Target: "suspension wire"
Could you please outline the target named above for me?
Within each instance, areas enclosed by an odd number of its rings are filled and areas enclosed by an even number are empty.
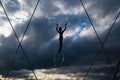
[[[112,66],[112,64],[108,55],[104,47],[104,46],[99,37],[94,25],[93,24],[91,19],[82,1],[83,0],[80,0],[81,3],[87,15],[90,22],[95,33],[98,40],[100,44],[102,49],[103,49],[105,55],[108,60],[109,64],[110,63],[112,70],[114,70]],[[100,49],[100,51],[101,51],[101,50]],[[99,51],[99,53],[100,53],[100,52]]]
[[[118,55],[117,60],[116,62],[114,72],[113,70],[112,80],[118,80],[118,79],[117,75],[120,64],[120,55]]]
[[[16,33],[10,20],[4,7],[1,1],[0,2],[0,3],[6,16],[8,20],[13,31],[16,37],[17,41],[19,41],[18,37]],[[13,64],[16,58],[15,56],[17,56],[18,50],[17,48],[16,53],[12,61],[8,71],[7,72],[5,76],[5,80],[6,80],[7,76],[8,75]]]
[[[99,55],[102,48],[102,45],[99,50],[92,63],[91,64],[91,65],[88,71],[84,77],[84,79],[82,80],[86,80],[85,79],[87,76],[92,67],[98,56]],[[120,14],[120,12],[119,12],[114,21],[108,33],[107,34],[107,35],[104,40],[102,44],[103,46],[105,43],[105,42],[107,39],[111,31],[114,26],[117,19]]]
[[[94,59],[91,64],[88,70],[88,71],[84,77],[84,79],[82,80],[86,80],[85,79],[92,68],[92,67],[94,64],[94,63],[96,60],[98,56],[99,55],[102,48],[101,46],[100,49],[99,49],[97,54],[96,54]],[[113,28],[116,22],[116,21],[120,14],[120,12],[119,12],[114,21],[108,33],[107,34],[107,35],[104,40],[103,43],[104,46],[105,42],[109,36],[109,35]]]
[[[120,57],[119,55],[117,62],[116,61],[116,66],[113,73],[112,80],[117,80],[117,75],[120,64]]]
[[[30,24],[33,16],[40,1],[41,0],[38,0],[38,1],[31,16],[26,28],[21,40],[20,42],[19,39],[16,33],[10,20],[4,7],[1,1],[0,2],[1,5],[5,13],[5,15],[6,15],[9,22],[14,33],[19,44],[19,46],[17,48],[16,53],[12,61],[9,69],[7,73],[6,72],[5,80],[6,80],[7,76],[9,73],[13,64],[15,61],[16,57],[18,53],[19,48],[20,46],[25,56],[26,60],[27,60],[29,65],[31,68],[34,75],[36,79],[37,80],[38,80],[36,75],[31,64],[27,55],[25,52],[25,51],[21,44],[25,35]]]
[[[98,51],[98,52],[93,61],[91,64],[91,65],[88,71],[84,77],[84,79],[82,80],[86,80],[85,79],[87,76],[93,65],[97,58],[100,53],[100,52],[103,47],[103,52],[104,50],[105,55],[108,59],[108,60],[111,65],[112,70],[113,68],[113,67],[109,58],[104,48],[104,44],[110,33],[118,17],[120,13],[119,13],[115,19],[115,20],[112,25],[112,26],[109,31],[103,42],[103,44],[101,41],[97,33],[97,31],[96,31],[94,26],[91,20],[89,15],[88,14],[86,9],[82,1],[83,0],[80,0],[81,3],[86,13],[91,24],[94,30],[98,40],[99,41],[101,46],[99,50]]]

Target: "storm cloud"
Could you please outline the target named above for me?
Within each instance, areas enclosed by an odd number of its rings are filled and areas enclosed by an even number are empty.
[[[37,76],[41,78],[40,75],[41,74],[48,76],[52,74],[58,74],[62,77],[64,74],[66,79],[72,77],[78,79],[76,78],[82,79],[82,78],[88,70],[91,63],[101,46],[92,27],[86,14],[79,0],[41,0],[38,5],[27,31],[25,35],[22,43],[21,43],[34,69]],[[120,1],[116,0],[84,0],[83,3],[84,3],[90,17],[101,41],[102,42],[103,42],[113,23],[115,19],[115,18],[120,10]],[[4,6],[17,35],[20,41],[21,39],[23,34],[25,30],[31,16],[34,8],[38,0],[1,0]],[[0,24],[2,25],[0,28],[1,29],[0,36],[0,74],[4,76],[9,67],[11,62],[13,58],[16,53],[16,50],[19,44],[15,36],[1,6],[0,7]],[[120,18],[119,16],[113,28],[104,45],[104,47],[113,66],[115,67],[115,63],[119,55],[120,49],[120,41],[119,43],[120,37],[119,38],[120,32]],[[88,76],[88,80],[100,80],[104,78],[106,80],[110,80],[113,73],[113,70],[112,70],[107,58],[104,53],[103,49],[102,49],[93,67]],[[14,64],[13,65],[10,73],[9,76],[14,77],[28,78],[32,75],[31,69],[25,57],[21,48],[19,48],[19,51]],[[58,73],[54,67],[53,59],[57,52],[59,44],[58,43],[58,34],[56,30],[56,24],[59,24],[63,29],[65,23],[68,23],[67,28],[67,29],[64,33],[63,50],[65,61],[63,67],[59,69]]]

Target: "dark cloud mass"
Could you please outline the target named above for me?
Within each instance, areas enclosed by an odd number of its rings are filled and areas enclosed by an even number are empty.
[[[105,15],[109,14],[114,13],[119,10],[120,4],[119,6],[120,2],[117,0],[114,1],[110,0],[99,0],[101,1],[97,0],[96,1],[95,6],[97,6],[101,8],[103,10],[104,14],[107,14]],[[98,2],[99,2],[99,3],[98,4]]]
[[[7,11],[11,14],[15,13],[15,12],[20,10],[20,2],[19,4],[18,0],[7,0],[6,4],[5,2],[5,7]]]
[[[41,69],[46,69],[45,74],[53,74],[57,72],[50,70],[55,67],[54,66],[53,59],[58,49],[58,34],[56,31],[56,23],[59,23],[62,28],[67,21],[68,23],[67,29],[64,34],[63,51],[65,58],[64,66],[60,69],[60,73],[65,75],[76,74],[83,74],[81,75],[75,75],[75,77],[83,76],[87,71],[88,70],[91,63],[101,46],[89,21],[79,0],[41,0],[32,19],[28,29],[23,40],[22,45],[34,69],[34,70]],[[120,1],[118,0],[85,0],[84,3],[92,20],[96,30],[97,31],[101,41],[103,42],[115,18],[114,18],[118,13],[119,10],[120,12]],[[25,30],[33,10],[37,1],[38,0],[5,0],[7,1],[2,0],[4,6],[9,14],[9,16],[18,14],[17,15],[21,16],[21,18],[17,23],[17,17],[16,15],[15,20],[11,18],[10,19],[14,25],[14,28],[16,32],[19,39],[20,40]],[[0,32],[0,66],[0,75],[5,75],[6,71],[7,71],[16,52],[19,43],[18,42],[13,32],[7,37],[3,33],[5,32]],[[88,79],[97,80],[110,80],[113,73],[113,70],[112,70],[107,58],[104,53],[103,49],[102,49],[91,70],[87,77]],[[119,38],[120,32],[120,16],[119,16],[108,38],[105,42],[104,47],[113,66],[118,58],[120,50],[120,36]],[[31,70],[31,69],[23,53],[21,48],[19,48],[19,51],[14,64],[10,73],[9,76],[14,77],[28,77],[31,72],[26,70]],[[2,22],[3,27],[9,26],[10,28],[10,25],[6,23],[8,21],[1,15],[3,14],[0,10],[0,18]],[[20,11],[20,14],[16,13]],[[7,35],[7,30],[6,33]]]

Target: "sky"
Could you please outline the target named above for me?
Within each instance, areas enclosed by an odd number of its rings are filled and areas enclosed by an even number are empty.
[[[82,80],[84,76],[88,70],[94,58],[101,46],[99,41],[91,24],[80,1],[81,0],[40,0],[37,7],[35,12],[31,20],[31,22],[28,28],[21,44],[31,64],[38,79],[46,79],[57,80],[64,79],[73,80],[75,79]],[[111,64],[108,62],[108,58],[106,57],[103,49],[101,49],[100,54],[97,58],[86,78],[86,80],[111,80],[115,66],[120,55],[120,25],[120,17],[119,15],[115,24],[104,44],[104,48],[110,60]],[[103,42],[120,10],[120,0],[82,0],[86,9],[97,32],[99,38],[103,44]],[[4,77],[16,53],[16,50],[19,44],[2,7],[0,4],[0,61],[0,75]],[[6,11],[14,29],[18,37],[19,41],[22,39],[23,34],[25,31],[28,23],[38,0],[1,0],[2,3]],[[35,78],[31,70],[31,68],[21,48],[19,48],[15,61],[7,77],[18,78]],[[59,35],[56,30],[56,24],[59,24],[60,27],[64,28],[65,23],[68,23],[67,28],[63,35],[64,39],[63,40],[63,45],[62,52],[64,55],[64,64],[61,68],[57,69],[54,65],[53,59],[57,52],[59,45],[58,39]],[[117,78],[120,74],[120,68],[118,71]],[[113,69],[110,68],[112,63]]]

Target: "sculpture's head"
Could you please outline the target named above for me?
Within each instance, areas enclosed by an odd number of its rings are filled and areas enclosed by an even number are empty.
[[[59,27],[59,31],[62,31],[62,29],[63,28]]]

